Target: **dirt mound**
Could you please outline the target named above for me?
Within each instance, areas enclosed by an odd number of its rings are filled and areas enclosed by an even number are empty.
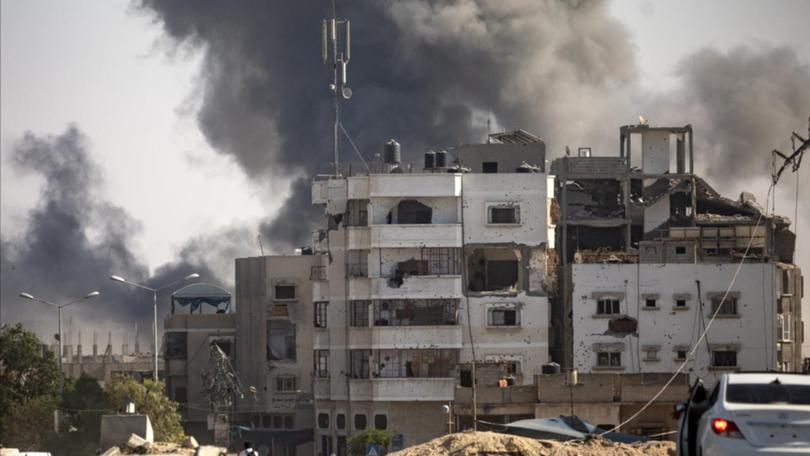
[[[475,432],[471,431],[447,435],[416,446],[410,447],[397,452],[390,453],[389,456],[493,456],[497,455],[524,456],[675,456],[675,445],[671,442],[653,442],[633,444],[622,444],[598,438],[585,442],[563,442],[539,440],[491,432]]]

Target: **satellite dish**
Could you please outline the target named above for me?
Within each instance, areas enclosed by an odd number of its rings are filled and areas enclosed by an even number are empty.
[[[639,125],[647,125],[648,123],[648,121],[644,116],[640,115],[638,116],[639,120]]]
[[[349,99],[352,97],[352,92],[351,88],[345,86],[341,89],[341,93],[343,98],[348,100]]]

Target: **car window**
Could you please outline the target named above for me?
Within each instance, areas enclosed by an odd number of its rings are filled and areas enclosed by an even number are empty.
[[[770,404],[777,403],[810,405],[810,387],[803,385],[788,385],[777,383],[769,383],[767,384],[731,384],[727,386],[726,401],[734,403],[763,404]]]

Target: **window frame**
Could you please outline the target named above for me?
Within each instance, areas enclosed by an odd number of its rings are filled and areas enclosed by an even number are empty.
[[[739,367],[739,360],[738,358],[739,350],[729,347],[722,348],[713,348],[711,351],[711,368],[728,369],[735,369]],[[716,358],[718,353],[733,353],[733,364],[718,364]]]
[[[296,284],[284,282],[281,282],[273,284],[273,301],[283,301],[285,302],[296,301],[298,296],[298,288]],[[278,296],[278,287],[285,287],[292,288],[293,292],[293,296],[291,298],[281,297]]]
[[[275,377],[275,392],[297,392],[298,381],[297,377],[293,375],[280,375]]]
[[[597,357],[596,362],[596,367],[604,369],[619,369],[624,367],[622,363],[621,351],[601,350],[596,352]],[[603,364],[601,361],[603,356],[607,356],[607,364]],[[614,358],[618,359],[618,363],[614,365]]]
[[[620,297],[614,296],[604,295],[606,296],[601,296],[596,299],[596,303],[597,307],[595,315],[602,316],[616,316],[621,315],[621,304],[622,300]],[[609,304],[610,308],[607,308]]]
[[[487,327],[492,328],[520,328],[522,325],[521,312],[519,306],[501,305],[493,305],[487,309]],[[514,312],[514,324],[506,324],[506,312]],[[504,323],[496,323],[495,314],[498,313],[504,314],[501,318]]]
[[[313,320],[314,328],[319,329],[324,329],[328,327],[328,309],[329,301],[315,301],[314,306],[313,313],[314,311]]]
[[[490,226],[518,226],[522,225],[521,214],[521,205],[516,202],[494,202],[486,204],[486,224]],[[494,221],[495,217],[493,212],[496,210],[511,210],[513,214],[513,222],[498,221]]]
[[[314,351],[313,358],[314,362],[313,371],[315,378],[329,378],[329,349],[316,349]]]

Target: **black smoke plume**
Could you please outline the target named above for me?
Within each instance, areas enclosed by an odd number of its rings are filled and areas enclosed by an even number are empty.
[[[14,145],[9,156],[9,164],[20,172],[37,174],[43,178],[43,188],[38,203],[29,213],[27,226],[19,237],[3,238],[0,265],[1,294],[0,299],[0,313],[3,323],[19,321],[42,335],[56,333],[56,310],[44,304],[20,298],[19,293],[26,292],[61,305],[92,290],[100,290],[101,296],[66,308],[63,312],[64,331],[68,332],[71,317],[82,322],[85,353],[89,353],[92,329],[100,332],[99,344],[106,344],[106,330],[128,333],[130,348],[134,348],[133,329],[136,322],[141,329],[141,347],[147,351],[152,318],[152,296],[147,292],[107,280],[111,274],[121,275],[131,281],[157,288],[193,272],[200,273],[203,280],[218,280],[194,252],[199,248],[190,243],[176,262],[161,266],[151,277],[146,264],[132,251],[131,243],[142,227],[124,209],[105,200],[102,193],[102,173],[87,152],[86,139],[76,127],[69,127],[63,134],[55,136],[39,136],[28,133]],[[158,304],[161,317],[168,311],[168,293],[163,293]],[[116,334],[115,343],[120,343],[120,334]],[[79,342],[75,336],[71,343]]]

